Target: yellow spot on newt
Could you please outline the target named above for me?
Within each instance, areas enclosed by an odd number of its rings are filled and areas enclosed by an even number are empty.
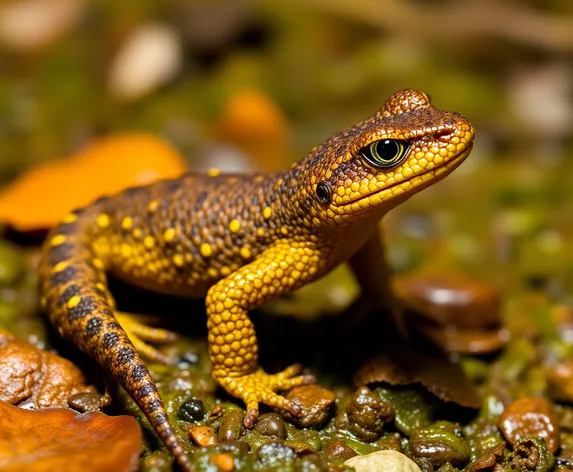
[[[98,258],[94,258],[92,261],[93,265],[97,268],[101,270],[104,269],[104,264],[102,260]]]
[[[212,168],[208,170],[207,175],[210,177],[215,177],[220,175],[221,173],[222,172],[218,169],[216,168]]]
[[[202,243],[199,249],[200,253],[203,257],[210,257],[212,254],[212,247],[207,243]]]
[[[132,248],[129,244],[125,243],[123,243],[121,247],[121,251],[122,257],[127,258],[128,258],[131,256],[132,252]]]
[[[77,219],[77,215],[73,213],[69,213],[63,220],[63,223],[68,224],[75,222]]]
[[[61,234],[55,236],[51,239],[50,244],[53,246],[58,246],[66,242],[67,238],[65,235]]]
[[[208,269],[208,275],[212,278],[217,278],[218,274],[216,269],[211,267],[211,268]]]
[[[170,242],[173,241],[176,235],[176,230],[173,228],[168,228],[164,233],[164,239],[166,242]]]
[[[242,247],[240,251],[240,255],[245,259],[249,259],[251,256],[251,250],[247,247]]]
[[[228,267],[226,266],[222,266],[220,270],[221,275],[225,277],[229,275],[230,275],[231,271],[232,270]]]
[[[153,200],[148,204],[147,208],[149,212],[155,212],[159,206],[160,202],[157,200]]]
[[[272,213],[272,209],[269,207],[265,207],[263,210],[263,216],[265,219],[269,219],[271,217]]]
[[[150,249],[154,247],[155,243],[155,241],[153,237],[148,235],[148,236],[145,237],[143,243],[144,241],[144,246],[148,249]]]
[[[58,273],[56,272],[60,272],[66,269],[69,265],[69,263],[65,261],[60,261],[62,262],[58,262],[53,268],[53,272]]]
[[[233,233],[235,233],[239,231],[241,227],[241,223],[236,219],[233,219],[229,224],[229,230]]]
[[[286,236],[289,232],[287,228],[282,226],[280,230],[282,234]]]
[[[256,233],[258,237],[263,237],[265,234],[265,232],[263,228],[258,228]]]
[[[122,223],[122,227],[124,230],[128,230],[132,227],[133,223],[133,221],[131,217],[127,216],[123,218]]]
[[[75,295],[70,298],[67,303],[67,307],[68,309],[72,309],[77,306],[80,302],[81,300],[81,296],[77,295]]]
[[[109,215],[105,214],[100,214],[97,219],[97,225],[102,228],[106,228],[108,227],[110,223],[110,219]]]
[[[173,262],[176,266],[181,267],[184,265],[184,259],[182,255],[180,254],[175,254],[173,257]]]
[[[142,230],[139,228],[135,228],[133,231],[133,237],[138,239],[141,238],[142,234]]]

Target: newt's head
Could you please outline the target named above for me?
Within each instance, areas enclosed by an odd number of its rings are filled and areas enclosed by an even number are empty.
[[[474,130],[469,122],[458,113],[438,110],[431,103],[427,94],[414,90],[405,90],[394,94],[374,116],[340,133],[313,150],[297,169],[305,183],[308,210],[315,223],[326,222],[343,223],[366,217],[375,209],[377,216],[389,210],[424,188],[442,179],[454,170],[469,154],[473,145]]]

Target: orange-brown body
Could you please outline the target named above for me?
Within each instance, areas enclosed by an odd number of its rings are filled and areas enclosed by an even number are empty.
[[[460,114],[435,110],[424,93],[408,90],[394,94],[377,114],[328,140],[287,171],[270,174],[247,175],[187,174],[177,179],[128,190],[114,196],[102,198],[90,206],[72,213],[47,237],[41,269],[43,301],[50,318],[61,334],[93,357],[126,388],[148,418],[157,433],[185,469],[192,468],[171,426],[156,388],[137,351],[155,358],[159,355],[141,340],[165,337],[170,334],[137,325],[116,311],[106,283],[106,271],[130,282],[163,293],[206,298],[210,352],[214,378],[232,394],[244,400],[247,406],[245,425],[251,427],[257,415],[259,401],[298,414],[299,408],[274,392],[313,381],[311,376],[298,376],[296,366],[270,376],[257,367],[257,339],[247,311],[318,278],[341,263],[349,260],[361,285],[392,306],[387,271],[377,227],[381,216],[407,198],[450,173],[470,153],[474,132],[471,126]]]

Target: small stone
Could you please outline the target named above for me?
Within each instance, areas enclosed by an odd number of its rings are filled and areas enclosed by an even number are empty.
[[[176,31],[169,24],[149,23],[140,26],[130,34],[124,44],[119,48],[118,52],[111,65],[108,78],[108,87],[115,97],[127,101],[136,100],[146,95],[173,78],[178,72],[182,65],[182,51],[180,41]]]
[[[217,467],[219,472],[230,472],[234,470],[235,466],[234,459],[230,454],[223,453],[221,454],[214,454],[210,456],[211,462]]]
[[[347,445],[343,440],[339,439],[326,444],[322,452],[324,460],[327,462],[332,462],[338,460],[344,461],[358,455],[358,453]]]
[[[461,465],[469,459],[470,455],[470,449],[464,438],[461,430],[458,425],[445,421],[438,421],[432,425],[417,430],[411,435],[410,440],[412,451],[412,455],[418,458],[425,458],[429,460],[434,467],[438,467],[448,462],[455,466]]]
[[[547,380],[550,393],[551,396],[554,400],[569,403],[573,402],[573,359],[568,359],[561,363],[551,367],[548,371],[547,376]]]
[[[262,415],[258,418],[256,423],[254,429],[263,435],[269,437],[282,440],[286,439],[287,435],[286,427],[284,422],[282,418],[276,413],[268,413]]]
[[[520,440],[526,438],[543,438],[547,444],[547,448],[551,453],[555,453],[560,447],[560,429],[558,416],[552,404],[547,400],[543,398],[529,397],[524,397],[516,400],[506,407],[499,421],[499,427],[507,441],[513,446]]]
[[[349,422],[348,429],[360,439],[366,442],[372,442],[379,438],[383,431],[384,423],[393,419],[394,415],[394,411],[391,405],[382,400],[377,396],[367,387],[363,386],[356,390],[351,400],[346,407]]]
[[[217,440],[215,435],[213,431],[210,427],[206,426],[195,426],[189,428],[189,435],[191,439],[196,445],[200,447],[211,446],[217,445]]]
[[[336,398],[334,393],[316,385],[309,385],[292,388],[288,393],[286,398],[302,407],[302,412],[300,416],[295,417],[287,412],[282,413],[288,420],[300,427],[318,429],[330,419],[334,412],[335,400]]]
[[[80,412],[99,411],[111,404],[111,399],[109,396],[103,395],[97,392],[84,392],[73,395],[68,398],[68,406]]]
[[[419,466],[405,455],[396,451],[389,450],[378,451],[365,455],[351,458],[345,461],[344,465],[348,467],[353,467],[356,472],[421,472]]]
[[[437,326],[454,326],[460,329],[486,329],[497,328],[500,322],[501,294],[496,287],[483,281],[472,278],[464,274],[450,273],[446,274],[416,274],[396,279],[394,286],[398,297],[405,305],[419,316]]]
[[[180,406],[178,411],[178,415],[182,420],[190,422],[195,422],[200,421],[204,418],[205,410],[204,403],[199,399],[193,398],[186,401]]]
[[[235,441],[239,440],[243,432],[243,415],[242,411],[233,409],[228,412],[223,418],[219,428],[218,437],[220,443],[231,441]]]

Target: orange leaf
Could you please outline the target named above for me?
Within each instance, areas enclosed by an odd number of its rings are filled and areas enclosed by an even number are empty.
[[[76,208],[84,206],[101,196],[116,193],[130,186],[144,185],[162,179],[176,177],[187,169],[181,156],[167,143],[151,134],[120,134],[100,139],[89,145],[70,157],[47,163],[33,168],[23,173],[0,192],[0,220],[8,223],[16,229],[22,231],[30,231],[49,228],[56,225],[67,213]]]
[[[79,414],[67,409],[48,409],[32,411],[18,408],[0,401],[0,470],[7,472],[25,471],[30,472],[70,472],[74,471],[91,472],[126,472],[136,469],[141,445],[141,433],[136,420],[130,416],[121,416],[111,417],[98,412]]]

